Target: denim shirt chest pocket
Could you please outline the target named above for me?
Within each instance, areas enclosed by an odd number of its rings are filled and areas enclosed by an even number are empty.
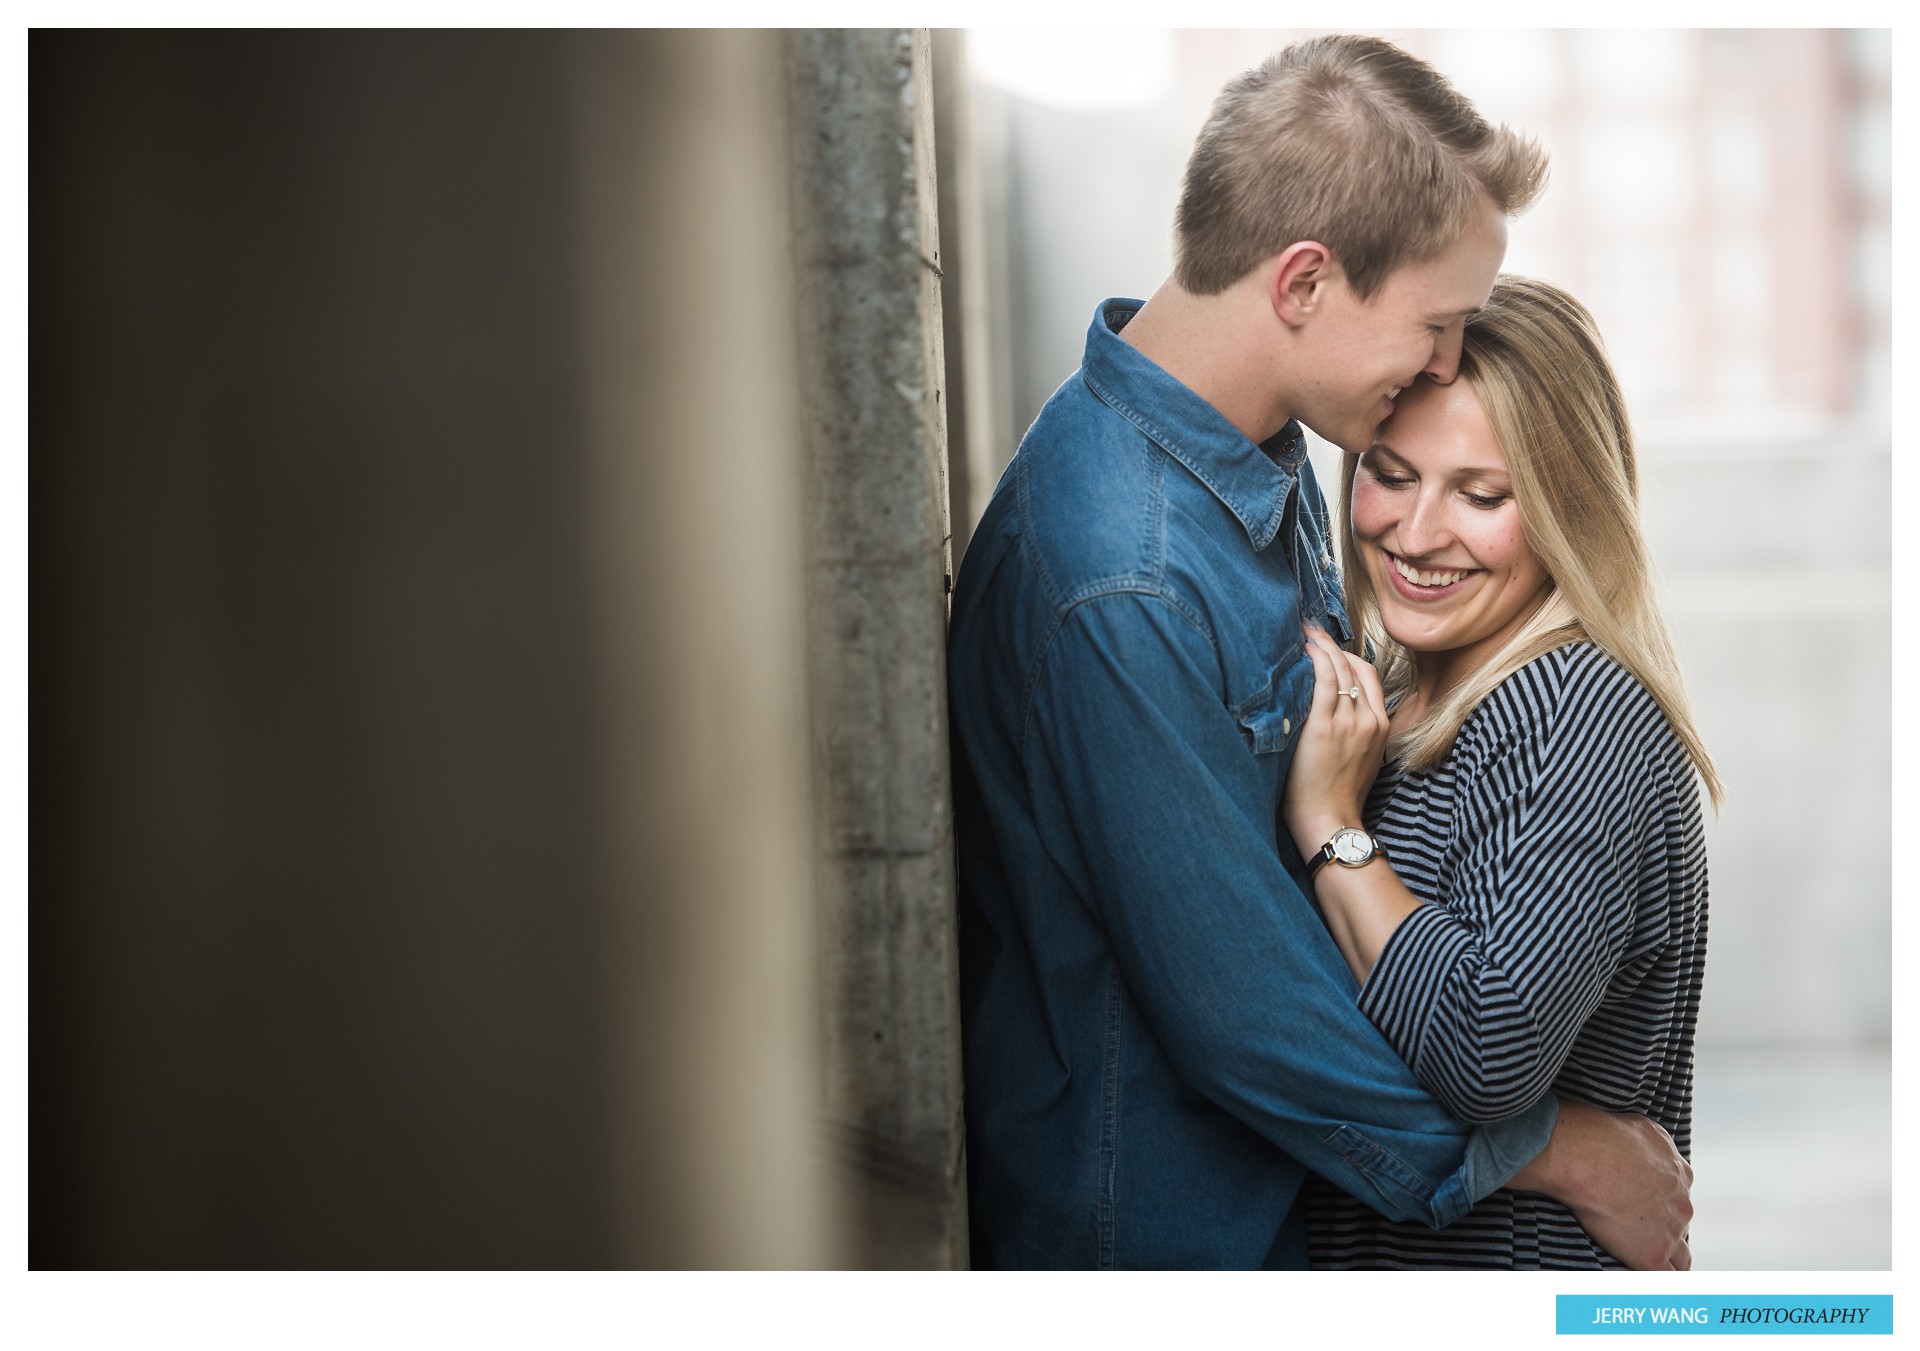
[[[1303,651],[1295,651],[1291,659],[1274,668],[1254,693],[1238,703],[1232,711],[1251,750],[1257,755],[1280,754],[1282,771],[1309,710],[1313,688],[1313,666]]]

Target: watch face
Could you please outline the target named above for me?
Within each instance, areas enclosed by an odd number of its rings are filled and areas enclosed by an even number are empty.
[[[1336,833],[1331,842],[1334,858],[1344,865],[1357,865],[1367,861],[1373,856],[1374,846],[1371,837],[1363,831],[1348,829]]]

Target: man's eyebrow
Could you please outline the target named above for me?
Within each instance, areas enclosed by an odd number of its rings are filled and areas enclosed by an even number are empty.
[[[1469,320],[1481,313],[1484,307],[1479,305],[1473,307],[1444,312],[1436,312],[1429,316],[1430,322],[1450,322],[1456,319],[1463,320]]]

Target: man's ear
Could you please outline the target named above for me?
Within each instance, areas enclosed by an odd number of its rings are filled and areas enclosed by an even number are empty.
[[[1270,301],[1276,317],[1289,328],[1304,325],[1323,303],[1330,285],[1340,273],[1330,249],[1315,241],[1308,240],[1293,243],[1271,260],[1269,278]]]

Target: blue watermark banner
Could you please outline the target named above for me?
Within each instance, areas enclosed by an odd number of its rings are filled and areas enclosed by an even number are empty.
[[[1556,1332],[1561,1335],[1790,1334],[1892,1334],[1892,1295],[1557,1295]]]

